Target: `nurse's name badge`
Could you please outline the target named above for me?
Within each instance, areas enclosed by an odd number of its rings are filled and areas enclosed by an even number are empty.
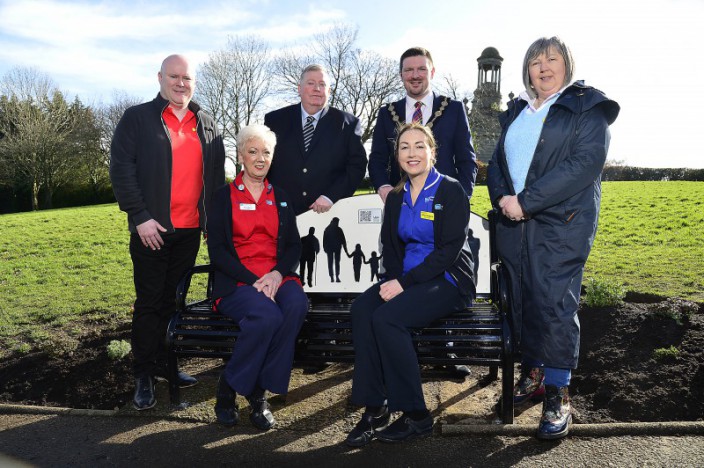
[[[421,219],[430,220],[430,221],[434,221],[434,213],[432,212],[421,211],[420,214]]]
[[[252,211],[256,210],[256,205],[252,203],[240,203],[239,206],[241,211]]]

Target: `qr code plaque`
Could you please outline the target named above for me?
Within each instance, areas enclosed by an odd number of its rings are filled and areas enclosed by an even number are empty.
[[[374,208],[370,209],[358,209],[358,224],[381,224],[382,220],[382,210],[379,208]]]

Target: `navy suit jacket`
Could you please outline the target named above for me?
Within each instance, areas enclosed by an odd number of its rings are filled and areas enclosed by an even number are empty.
[[[284,189],[292,201],[296,215],[303,213],[321,195],[325,195],[334,203],[340,199],[353,195],[365,175],[367,160],[366,152],[361,141],[361,125],[359,119],[352,115],[332,107],[325,108],[315,129],[308,152],[304,150],[302,125],[301,104],[295,104],[271,112],[265,115],[264,123],[277,135],[277,142],[268,178],[271,183]]]
[[[441,173],[457,179],[471,198],[477,172],[476,156],[472,144],[468,120],[464,107],[461,102],[440,96],[434,93],[432,131],[438,145],[435,168]],[[383,106],[379,111],[374,131],[368,169],[371,181],[375,189],[387,184],[394,186],[400,179],[400,170],[395,158],[396,127],[406,121],[406,102],[405,98],[391,104],[399,118],[400,122],[394,122],[388,104]],[[439,111],[444,98],[449,103],[438,118],[434,114]]]

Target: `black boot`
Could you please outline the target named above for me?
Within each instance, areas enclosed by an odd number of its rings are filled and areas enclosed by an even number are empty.
[[[275,423],[275,420],[269,408],[269,406],[265,396],[265,390],[256,387],[255,390],[249,395],[246,398],[250,405],[252,411],[251,412],[249,418],[252,424],[257,428],[265,431],[271,429]]]
[[[218,381],[218,385],[216,395],[215,413],[217,418],[218,423],[226,427],[234,427],[239,421],[239,412],[236,400],[236,392],[230,387],[222,372]]]
[[[155,407],[156,401],[154,390],[154,378],[148,375],[135,378],[135,391],[133,401],[133,407],[139,411],[146,410]]]

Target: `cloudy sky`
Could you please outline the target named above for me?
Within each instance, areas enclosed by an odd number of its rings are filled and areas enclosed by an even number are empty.
[[[229,35],[256,34],[276,48],[305,42],[337,21],[359,26],[358,45],[395,59],[409,46],[420,45],[432,50],[437,73],[450,73],[472,91],[476,86],[477,58],[486,46],[496,46],[503,58],[501,90],[505,95],[522,91],[520,71],[523,54],[531,42],[541,36],[559,35],[571,47],[577,66],[577,77],[600,89],[622,105],[620,117],[612,127],[612,143],[609,158],[633,165],[652,167],[704,167],[701,142],[696,137],[704,132],[700,111],[704,103],[700,86],[704,73],[701,46],[704,42],[704,0],[544,0],[537,2],[513,0],[400,1],[358,0],[295,1],[291,0],[245,0],[184,2],[148,1],[110,1],[0,0],[0,77],[14,67],[35,67],[48,74],[63,91],[88,103],[108,102],[116,89],[147,100],[154,96],[158,88],[156,73],[163,57],[174,52],[187,54],[195,64],[203,62],[210,53],[224,46]]]

